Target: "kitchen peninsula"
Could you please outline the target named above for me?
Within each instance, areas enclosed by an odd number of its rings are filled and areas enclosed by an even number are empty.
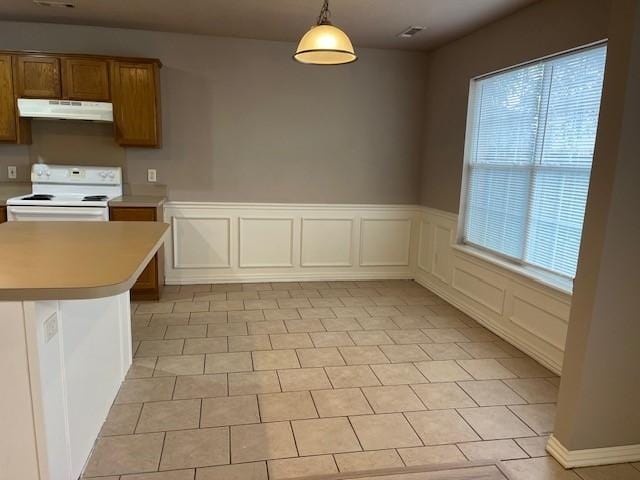
[[[0,431],[11,432],[0,439],[0,477],[28,480],[60,479],[65,480],[79,477],[122,381],[132,361],[129,290],[164,241],[169,225],[151,222],[10,222],[0,226],[0,354],[2,389],[0,396]]]

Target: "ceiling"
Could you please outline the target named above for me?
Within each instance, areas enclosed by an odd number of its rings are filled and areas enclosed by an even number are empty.
[[[0,5],[0,19],[93,25],[273,40],[296,41],[314,23],[322,4],[322,0],[72,0],[76,5],[75,9],[37,6],[30,0],[1,0]],[[355,46],[415,50],[428,50],[533,3],[537,0],[330,0],[333,23],[347,31]],[[400,39],[395,35],[413,25],[423,26],[427,29],[410,39]]]

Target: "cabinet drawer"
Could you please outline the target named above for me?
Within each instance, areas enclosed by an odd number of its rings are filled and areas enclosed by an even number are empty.
[[[57,99],[61,98],[60,62],[59,58],[54,57],[30,55],[22,55],[17,57],[16,66],[17,88],[19,97],[38,98],[53,98]]]
[[[106,60],[101,60],[70,58],[64,58],[62,66],[63,86],[63,97],[70,100],[91,101],[109,101],[110,97],[109,76],[109,64]]]
[[[110,221],[156,221],[156,208],[151,208],[117,207],[112,207],[110,210]]]

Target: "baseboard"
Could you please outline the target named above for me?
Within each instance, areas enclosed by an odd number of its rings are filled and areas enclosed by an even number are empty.
[[[196,276],[192,275],[183,278],[170,276],[165,277],[165,285],[186,285],[202,283],[242,283],[265,282],[294,282],[317,281],[356,281],[379,280],[410,280],[414,279],[414,275],[409,272],[400,273],[378,272],[347,272],[343,273],[335,272],[318,273],[320,272],[298,273],[288,272],[276,273],[271,272],[263,274],[257,273],[252,273],[240,274],[237,273],[217,275],[214,279],[209,275]]]
[[[565,448],[554,435],[551,435],[546,448],[549,453],[565,468],[570,468],[601,465],[640,461],[640,444],[590,449],[576,450],[571,451]]]
[[[437,281],[428,274],[424,274],[418,273],[414,279],[417,283],[431,291],[478,322],[483,326],[519,349],[537,361],[555,374],[560,375],[563,367],[555,361],[544,354],[521,338],[510,334],[493,322],[480,311],[465,303],[460,300],[459,296],[451,293],[446,286],[439,285]]]

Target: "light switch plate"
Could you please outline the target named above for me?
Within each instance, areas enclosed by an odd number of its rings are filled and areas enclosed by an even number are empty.
[[[8,178],[11,179],[16,179],[17,177],[17,168],[14,166],[8,166]]]
[[[147,178],[148,176],[148,182],[153,183],[157,181],[157,174],[156,169],[148,169],[147,174],[148,172]]]
[[[48,343],[58,332],[57,314],[55,314],[46,319],[43,325],[44,329],[44,343]]]

